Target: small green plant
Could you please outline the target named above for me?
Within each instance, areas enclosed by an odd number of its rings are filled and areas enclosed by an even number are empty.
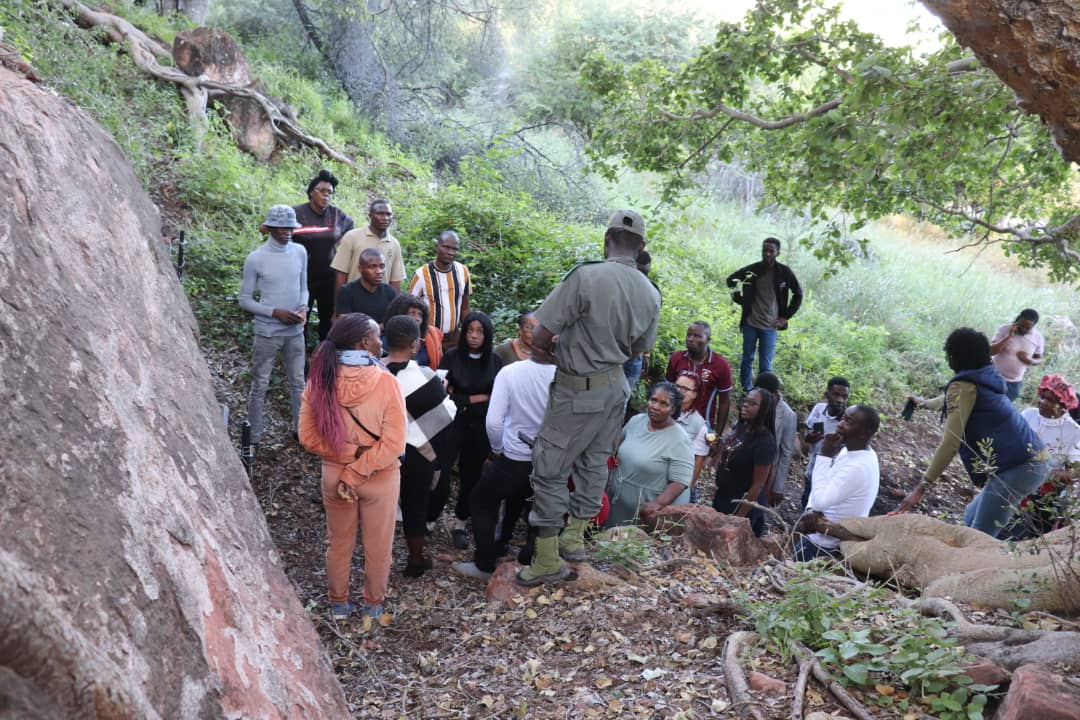
[[[627,528],[630,532],[615,531],[599,536],[595,543],[594,555],[596,559],[605,562],[620,565],[631,570],[638,570],[649,561],[650,553],[650,539],[632,528]]]
[[[940,619],[924,617],[912,609],[887,604],[885,588],[872,588],[836,595],[825,588],[822,565],[808,563],[797,578],[787,584],[787,594],[779,601],[750,602],[760,636],[787,661],[794,657],[796,644],[811,648],[824,668],[844,685],[859,686],[873,703],[905,712],[915,705],[943,720],[980,720],[990,692],[997,687],[974,684],[963,672],[964,651],[948,634],[948,625]],[[910,692],[881,692],[880,688],[910,687]]]

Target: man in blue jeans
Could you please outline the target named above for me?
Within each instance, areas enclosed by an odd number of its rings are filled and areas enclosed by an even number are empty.
[[[788,322],[798,310],[802,301],[802,291],[797,279],[789,267],[776,261],[781,249],[781,241],[770,236],[762,242],[762,260],[739,269],[727,278],[727,285],[731,290],[733,300],[742,307],[740,326],[743,338],[743,351],[740,366],[740,381],[745,392],[752,388],[754,355],[757,351],[759,358],[759,372],[771,372],[778,331],[786,329]]]

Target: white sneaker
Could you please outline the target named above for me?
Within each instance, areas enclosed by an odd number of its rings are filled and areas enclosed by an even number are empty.
[[[456,572],[464,576],[485,581],[491,579],[492,573],[483,571],[476,566],[474,562],[453,562],[451,567]]]

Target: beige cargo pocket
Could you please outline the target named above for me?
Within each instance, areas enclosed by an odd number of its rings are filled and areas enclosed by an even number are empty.
[[[533,450],[533,477],[556,478],[566,474],[561,470],[565,466],[568,473],[572,460],[567,457],[567,450],[572,436],[558,427],[542,426]]]
[[[585,397],[577,396],[572,399],[572,412],[575,414],[593,414],[603,412],[605,404],[603,397]]]

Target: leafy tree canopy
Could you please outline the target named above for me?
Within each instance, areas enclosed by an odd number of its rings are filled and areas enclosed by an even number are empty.
[[[766,176],[765,202],[807,212],[823,229],[815,251],[841,264],[851,256],[840,240],[848,229],[856,230],[870,219],[904,211],[980,243],[999,242],[1025,266],[1045,266],[1054,280],[1080,279],[1080,223],[1069,194],[1074,169],[1062,160],[1039,119],[1022,111],[1011,91],[945,34],[938,49],[921,53],[910,47],[891,47],[841,17],[835,0],[760,0],[741,23],[720,23],[715,37],[688,62],[676,68],[649,59],[628,63],[602,50],[588,55],[582,67],[583,83],[605,109],[593,125],[591,151],[602,171],[613,177],[619,163],[667,174],[669,194],[693,185],[711,162],[740,160]]]

